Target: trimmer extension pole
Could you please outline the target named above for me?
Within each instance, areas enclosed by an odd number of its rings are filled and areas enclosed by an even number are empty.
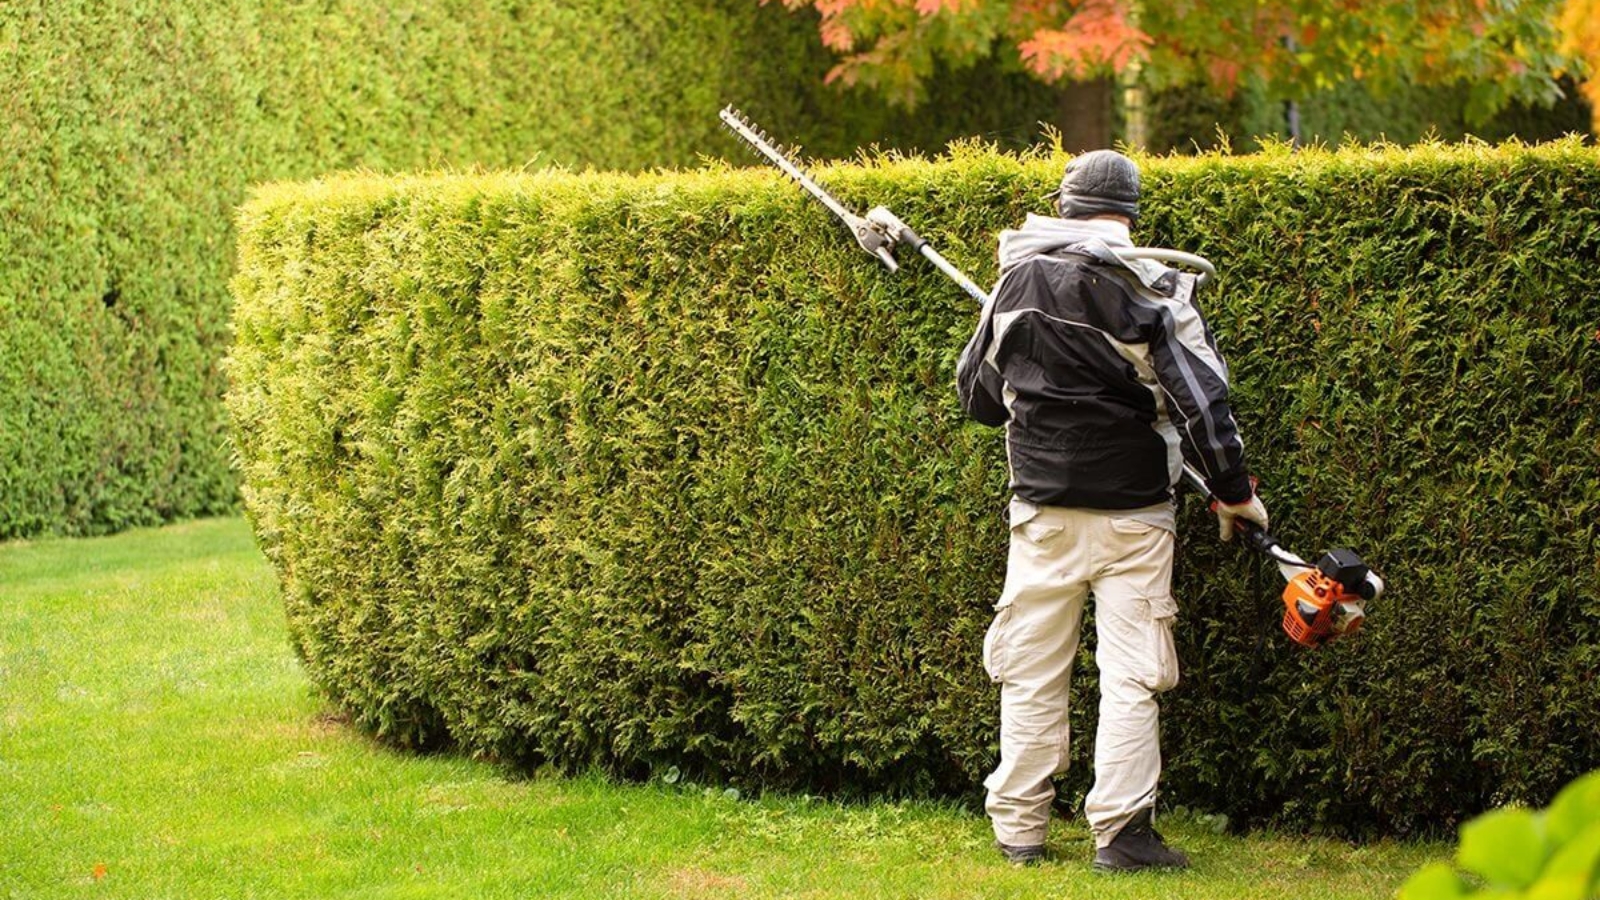
[[[990,301],[989,296],[956,267],[935,250],[930,244],[885,207],[880,206],[872,209],[866,218],[869,223],[882,229],[889,238],[891,245],[905,244],[928,260],[982,306],[987,306]]]

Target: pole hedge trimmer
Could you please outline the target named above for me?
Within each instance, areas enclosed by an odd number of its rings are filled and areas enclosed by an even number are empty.
[[[1281,625],[1290,638],[1302,645],[1316,648],[1342,635],[1358,632],[1365,617],[1365,604],[1381,594],[1385,582],[1352,551],[1341,548],[1326,552],[1315,565],[1288,551],[1270,532],[1244,520],[1240,530],[1248,545],[1274,562],[1287,583],[1282,595],[1285,611]],[[873,207],[865,217],[858,216],[825,189],[782,147],[730,105],[722,110],[719,117],[728,128],[830,210],[849,229],[859,246],[891,272],[899,271],[894,249],[902,245],[924,257],[983,307],[989,304],[992,298],[886,207]],[[1121,259],[1148,259],[1188,266],[1200,270],[1197,288],[1215,276],[1215,268],[1202,257],[1178,251],[1154,248],[1112,248]],[[1215,506],[1216,502],[1199,472],[1185,462],[1181,471],[1184,482]]]

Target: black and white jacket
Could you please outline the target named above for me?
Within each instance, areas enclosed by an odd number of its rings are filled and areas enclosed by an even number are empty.
[[[1111,220],[1067,220],[1030,215],[1023,227],[1000,236],[1001,275],[988,305],[957,366],[958,391],[965,412],[986,425],[1006,425],[1011,487],[1017,497],[1034,504],[1109,510],[1133,510],[1169,503],[1185,458],[1204,475],[1212,492],[1226,503],[1246,502],[1252,494],[1242,444],[1228,400],[1228,371],[1193,298],[1196,278],[1147,260],[1121,261],[1110,248],[1131,245],[1127,228]]]

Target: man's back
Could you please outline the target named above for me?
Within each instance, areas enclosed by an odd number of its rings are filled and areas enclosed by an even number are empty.
[[[963,353],[957,383],[967,412],[986,424],[1006,424],[1013,492],[1035,504],[1114,510],[1138,509],[1169,501],[1182,461],[1180,445],[1210,480],[1244,483],[1242,447],[1227,402],[1227,371],[1192,300],[1195,278],[1157,266],[1131,267],[1117,259],[1110,248],[1129,244],[1123,226],[1031,217],[1023,229],[1002,237],[1003,274],[986,318]]]

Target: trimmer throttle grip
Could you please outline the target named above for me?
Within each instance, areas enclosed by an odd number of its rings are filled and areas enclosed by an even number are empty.
[[[904,226],[900,233],[900,240],[906,244],[914,252],[920,253],[922,248],[929,243],[908,226]]]
[[[1246,544],[1256,551],[1271,556],[1271,549],[1279,545],[1279,541],[1257,523],[1247,519],[1240,518],[1235,521],[1235,528]]]

